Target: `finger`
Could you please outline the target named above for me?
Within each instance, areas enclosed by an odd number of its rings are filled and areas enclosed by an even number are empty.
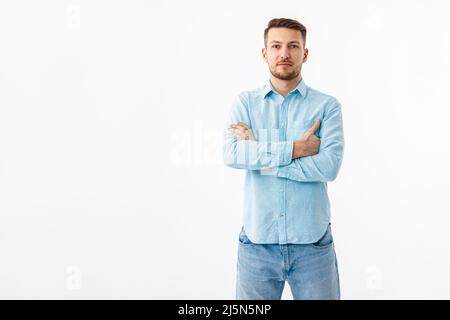
[[[242,131],[248,130],[250,128],[245,125],[239,124],[238,124],[234,127]]]
[[[230,125],[230,127],[234,127],[239,126],[249,128],[249,127],[246,123],[242,122],[236,122],[238,123],[234,123]]]
[[[229,132],[231,132],[241,139],[246,140],[256,140],[251,129],[246,124],[242,122],[238,122],[237,124],[233,124],[228,128]]]
[[[239,128],[240,127],[233,126],[232,128],[231,125],[228,129],[228,131],[233,133],[238,132],[244,132],[244,130]]]
[[[246,134],[248,131],[248,129],[244,129],[239,127],[235,127],[233,128],[229,128],[228,130],[234,133]]]
[[[243,139],[245,139],[245,137],[249,138],[249,133],[243,130],[241,130],[236,128],[235,128],[228,129],[228,131],[233,134],[237,137]]]
[[[304,135],[304,138],[308,138],[315,133],[320,126],[320,120],[316,120],[312,126],[308,129]]]
[[[238,122],[237,124],[243,126],[247,128],[249,128],[249,127],[246,123],[242,122]]]
[[[246,132],[246,133],[249,137],[249,140],[256,140],[252,130],[250,129],[249,128]]]

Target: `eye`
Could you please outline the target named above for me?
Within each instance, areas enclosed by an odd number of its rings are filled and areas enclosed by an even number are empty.
[[[292,47],[296,48],[300,47],[297,45],[292,45]]]
[[[278,48],[280,46],[278,45],[272,45],[272,48]]]

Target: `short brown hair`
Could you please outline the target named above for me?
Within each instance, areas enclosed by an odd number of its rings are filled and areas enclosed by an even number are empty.
[[[286,18],[276,18],[271,20],[270,20],[267,27],[264,32],[264,43],[267,48],[267,39],[268,33],[271,28],[286,28],[300,31],[302,36],[303,42],[304,47],[306,43],[306,35],[307,31],[306,27],[299,22],[295,20]]]

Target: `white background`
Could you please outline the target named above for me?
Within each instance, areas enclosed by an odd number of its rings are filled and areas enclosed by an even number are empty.
[[[244,172],[223,166],[221,158],[221,132],[235,94],[261,86],[270,76],[261,56],[264,28],[272,17],[287,17],[299,20],[308,27],[309,59],[302,71],[307,85],[334,96],[342,103],[346,144],[344,160],[338,179],[329,184],[332,212],[332,225],[340,273],[342,299],[450,298],[449,181],[450,148],[448,141],[450,46],[449,2],[443,1],[97,1],[1,1],[0,5],[0,298],[43,298],[234,299],[237,246],[242,216]],[[282,298],[292,298],[287,284]]]

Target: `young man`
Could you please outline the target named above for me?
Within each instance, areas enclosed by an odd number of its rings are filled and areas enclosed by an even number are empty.
[[[239,237],[236,292],[236,299],[281,299],[285,281],[289,283],[294,299],[340,299],[339,275],[330,222],[330,207],[327,191],[327,182],[336,179],[342,161],[344,145],[341,105],[335,98],[308,87],[301,75],[302,64],[307,61],[308,51],[305,47],[306,28],[296,20],[280,18],[271,20],[264,32],[265,46],[262,50],[262,57],[269,67],[270,79],[265,85],[257,89],[240,93],[233,103],[224,134],[223,156],[225,164],[233,168],[246,170],[244,205],[244,221]]]

